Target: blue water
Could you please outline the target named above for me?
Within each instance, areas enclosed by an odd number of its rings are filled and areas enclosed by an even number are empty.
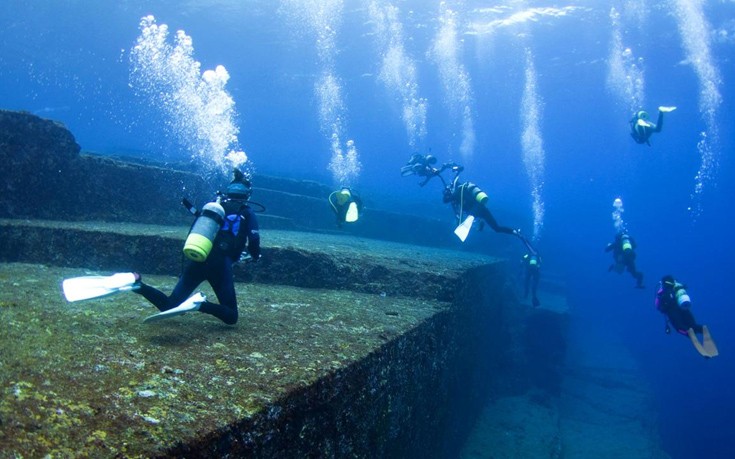
[[[440,199],[437,183],[418,188],[414,179],[401,178],[397,172],[413,152],[432,153],[442,161],[456,160],[467,167],[463,177],[481,185],[491,196],[491,207],[499,220],[533,235],[549,270],[566,273],[574,312],[580,321],[601,322],[623,336],[655,391],[664,448],[674,457],[735,457],[735,394],[732,389],[735,342],[729,327],[735,320],[729,290],[735,253],[732,235],[733,119],[726,116],[734,96],[735,3],[724,1],[621,1],[590,5],[513,2],[490,9],[480,1],[312,0],[61,2],[4,1],[0,6],[0,108],[27,111],[65,123],[84,150],[173,161],[191,160],[210,175],[222,174],[233,164],[229,152],[247,154],[245,166],[256,171],[357,187],[370,205],[408,212],[424,210],[449,219],[448,210],[426,205]],[[663,320],[651,304],[656,280],[669,272],[688,285],[698,320],[709,325],[722,355],[708,362],[698,357],[685,338],[663,334]],[[142,38],[141,19],[149,14],[168,29],[166,53],[172,50],[177,29],[192,39],[187,59],[175,71],[143,71],[134,49]],[[606,272],[610,256],[602,251],[613,236],[612,203],[617,196],[625,202],[624,222],[639,244],[638,266],[646,275],[647,290],[633,290],[633,278]],[[627,123],[632,111],[645,107],[654,119],[658,105],[677,105],[648,148],[630,140]],[[225,68],[211,84],[202,98],[203,71]]]

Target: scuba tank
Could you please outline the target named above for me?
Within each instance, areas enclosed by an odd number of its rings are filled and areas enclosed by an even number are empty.
[[[535,268],[539,266],[539,261],[537,256],[535,255],[530,255],[528,261],[528,263],[530,266]]]
[[[674,286],[675,297],[677,301],[677,304],[681,307],[688,307],[691,303],[690,298],[685,289],[683,285],[677,282]]]
[[[621,243],[623,251],[627,251],[632,250],[632,244],[630,240],[630,238],[627,234],[623,234],[621,237]]]
[[[352,192],[348,187],[342,187],[341,191],[336,191],[330,194],[328,201],[338,215],[341,213],[337,206],[341,207],[347,206],[344,216],[344,221],[348,223],[353,223],[357,221],[359,217],[359,211],[357,202],[356,202]]]
[[[483,191],[479,187],[473,183],[468,182],[462,186],[466,189],[466,190],[478,204],[485,204],[489,199],[488,195]]]
[[[186,240],[183,250],[186,257],[195,262],[204,262],[207,258],[212,248],[214,240],[223,223],[225,215],[224,207],[219,203],[219,197],[216,201],[210,202],[205,205],[192,226]]]

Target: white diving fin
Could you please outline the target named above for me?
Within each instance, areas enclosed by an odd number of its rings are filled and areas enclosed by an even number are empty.
[[[468,235],[474,221],[474,215],[469,215],[454,231],[455,235],[463,242],[465,241]]]
[[[357,204],[354,202],[350,202],[346,213],[345,220],[348,223],[352,223],[357,221],[359,217],[359,214]]]
[[[661,106],[657,108],[659,109],[658,110],[664,113],[668,113],[674,111],[678,107],[674,106]]]
[[[129,273],[119,273],[108,276],[87,276],[65,279],[62,283],[62,290],[67,301],[72,302],[101,297],[113,294],[120,292],[132,290],[137,288],[135,274],[131,272]]]
[[[168,318],[184,314],[188,312],[200,310],[199,309],[201,305],[206,300],[206,296],[199,292],[190,297],[177,307],[164,311],[158,313],[148,317],[144,321],[145,323],[157,321]]]

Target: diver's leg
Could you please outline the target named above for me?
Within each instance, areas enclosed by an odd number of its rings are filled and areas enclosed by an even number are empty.
[[[220,303],[218,304],[207,301],[201,304],[199,311],[215,316],[227,324],[232,325],[236,323],[238,319],[237,301],[234,283],[231,260],[226,258],[220,263],[218,263],[216,269],[213,269],[207,279],[212,287]]]
[[[495,232],[509,234],[514,235],[516,234],[512,228],[507,227],[499,225],[492,214],[486,206],[480,204],[478,211],[476,212],[477,216],[485,220],[488,224]]]
[[[662,130],[664,117],[664,112],[660,110],[659,109],[658,114],[657,122],[654,129],[653,128],[653,132],[659,132]]]
[[[141,282],[140,284],[140,288],[133,290],[134,292],[143,296],[147,300],[155,306],[161,311],[165,311],[168,307],[168,296],[159,290],[153,287],[148,285]]]
[[[184,269],[180,278],[171,295],[167,296],[159,290],[141,282],[139,289],[134,290],[134,292],[140,294],[155,306],[161,311],[165,311],[173,308],[184,302],[203,279],[201,272],[201,268],[198,263],[193,262],[189,262]]]
[[[165,310],[174,308],[183,303],[192,293],[205,278],[205,263],[189,261],[186,265],[182,274],[177,284],[168,299],[169,304]]]

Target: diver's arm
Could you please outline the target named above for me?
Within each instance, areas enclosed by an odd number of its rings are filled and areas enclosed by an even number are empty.
[[[255,262],[260,258],[261,249],[260,251],[260,242],[259,227],[255,213],[251,209],[247,209],[249,214],[247,220],[248,224],[247,233],[247,251]]]

